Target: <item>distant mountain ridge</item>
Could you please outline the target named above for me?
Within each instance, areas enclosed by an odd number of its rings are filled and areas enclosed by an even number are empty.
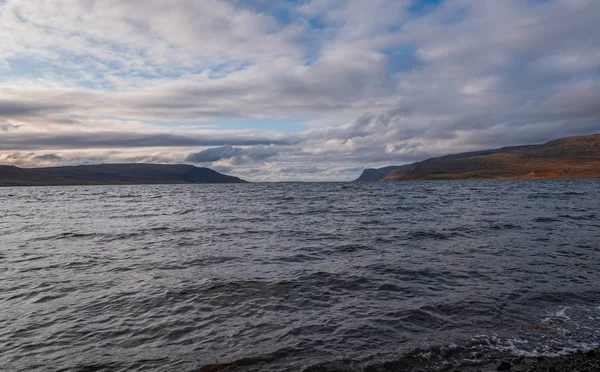
[[[539,145],[532,145],[509,147],[497,149],[448,155],[406,165],[386,167],[379,169],[366,169],[356,182],[406,180],[437,180],[460,179],[529,179],[552,178],[600,178],[600,134],[563,138]]]
[[[100,165],[87,165],[40,168],[21,168],[13,166],[0,166],[0,186],[36,186],[59,185],[99,185],[122,184],[159,184],[214,183],[243,183],[247,182],[239,178],[222,174],[208,168],[202,168],[189,165],[135,164],[102,164]]]

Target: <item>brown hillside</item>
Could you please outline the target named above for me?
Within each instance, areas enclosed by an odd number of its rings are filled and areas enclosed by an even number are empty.
[[[444,156],[427,160],[407,166],[395,169],[383,176],[379,180],[456,179],[521,179],[544,178],[595,178],[600,177],[600,134],[595,135],[565,138],[538,145],[522,146]]]

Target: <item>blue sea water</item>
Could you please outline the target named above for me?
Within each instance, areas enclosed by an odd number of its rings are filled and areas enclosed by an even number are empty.
[[[483,363],[491,355],[559,356],[600,346],[600,180],[542,180],[538,181],[450,181],[378,183],[314,183],[52,187],[0,188],[0,370],[11,371],[322,371],[405,370],[444,370]]]

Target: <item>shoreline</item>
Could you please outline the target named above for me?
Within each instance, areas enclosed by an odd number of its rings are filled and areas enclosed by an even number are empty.
[[[483,355],[476,360],[454,360],[454,364],[451,360],[429,360],[430,363],[420,358],[415,358],[416,354],[412,353],[398,360],[393,361],[381,362],[360,367],[352,367],[334,362],[314,365],[303,368],[301,372],[494,372],[498,371],[504,372],[600,372],[600,347],[586,352],[578,351],[572,354],[559,357],[522,357],[495,354],[487,356]],[[199,372],[233,372],[243,370],[255,370],[250,367],[260,367],[261,363],[254,364],[252,358],[225,363],[216,363],[204,365],[194,371]]]
[[[559,357],[504,357],[506,358],[496,357],[483,364],[460,367],[454,367],[446,369],[442,369],[443,372],[479,372],[498,371],[521,372],[600,372],[600,347],[586,352],[578,351],[572,354]]]

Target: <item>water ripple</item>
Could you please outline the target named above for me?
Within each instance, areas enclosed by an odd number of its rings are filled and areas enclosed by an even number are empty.
[[[0,370],[15,371],[381,371],[453,368],[483,360],[491,353],[550,356],[600,345],[600,223],[599,180],[536,181],[418,182],[374,184],[285,184],[102,186],[0,189],[0,281]]]

